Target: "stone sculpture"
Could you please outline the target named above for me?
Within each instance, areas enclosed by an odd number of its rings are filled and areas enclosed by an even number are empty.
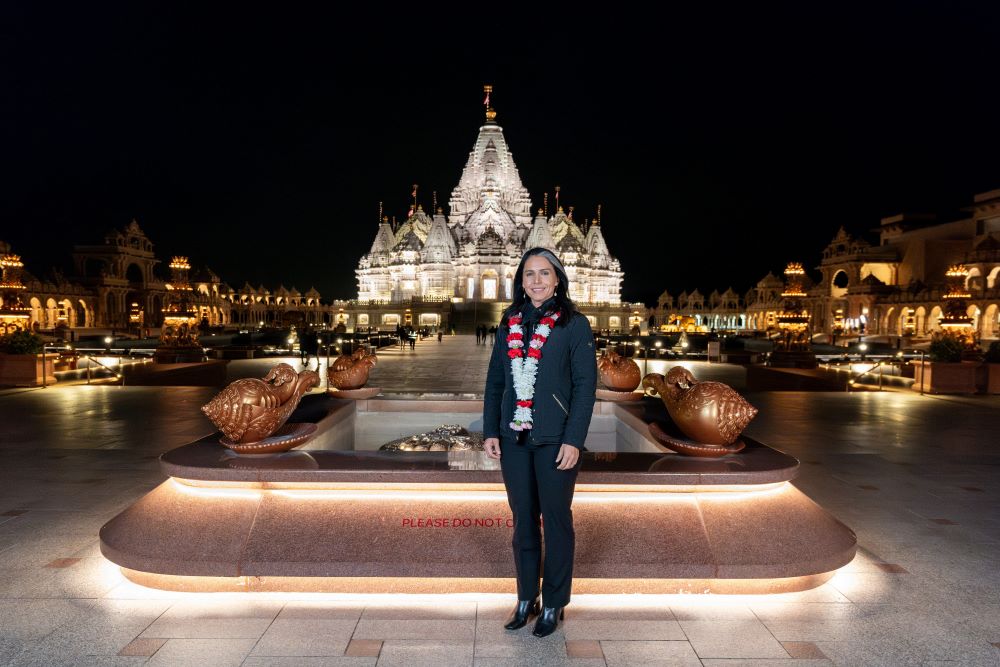
[[[328,373],[330,385],[339,390],[354,390],[359,389],[365,385],[368,379],[371,368],[378,362],[376,354],[367,352],[364,348],[359,348],[350,355],[341,355],[331,366]]]
[[[609,389],[616,392],[633,392],[639,385],[642,378],[639,367],[634,360],[620,355],[616,350],[607,348],[597,362],[601,382]]]
[[[262,380],[251,378],[238,380],[230,384],[201,409],[224,435],[220,443],[240,453],[266,453],[284,451],[305,442],[316,429],[315,424],[293,424],[282,429],[304,394],[321,381],[316,371],[307,370],[297,373],[290,365],[282,363],[274,367]]]
[[[431,431],[392,441],[381,446],[380,451],[452,451],[483,450],[483,434],[479,432],[470,432],[466,429],[457,425],[443,425]]]
[[[678,366],[669,370],[666,376],[654,373],[647,375],[642,381],[642,387],[660,396],[671,418],[681,432],[693,441],[685,441],[671,436],[656,424],[650,424],[650,433],[664,446],[679,453],[695,456],[715,457],[739,451],[744,447],[743,441],[738,439],[741,432],[759,411],[728,385],[717,382],[698,382],[686,368]]]

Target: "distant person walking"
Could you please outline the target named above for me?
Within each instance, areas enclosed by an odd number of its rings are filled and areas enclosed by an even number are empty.
[[[479,345],[481,341],[481,328],[478,324],[475,329],[476,340],[476,344]]]

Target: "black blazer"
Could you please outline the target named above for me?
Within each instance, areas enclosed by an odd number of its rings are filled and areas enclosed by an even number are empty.
[[[597,373],[593,334],[588,319],[580,313],[574,313],[570,321],[563,326],[555,326],[542,348],[534,389],[533,428],[528,431],[529,443],[538,445],[569,444],[582,450],[593,413],[595,398]],[[513,418],[516,399],[506,338],[509,330],[505,322],[497,331],[487,376],[484,399],[484,438],[501,437],[513,439],[519,434],[508,426]]]

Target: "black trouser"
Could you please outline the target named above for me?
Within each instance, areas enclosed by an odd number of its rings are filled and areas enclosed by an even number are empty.
[[[501,466],[509,503],[513,513],[514,523],[512,546],[517,576],[518,600],[533,600],[539,594],[539,576],[542,562],[541,519],[544,524],[544,572],[541,592],[544,607],[564,607],[570,601],[575,541],[571,507],[579,463],[571,470],[557,470],[555,461],[560,445],[537,446],[521,445],[512,440],[502,439],[501,444]]]

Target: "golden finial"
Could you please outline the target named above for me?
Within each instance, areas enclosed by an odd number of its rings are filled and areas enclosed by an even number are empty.
[[[949,267],[946,273],[946,277],[956,278],[960,277],[963,278],[967,277],[969,272],[966,266],[961,264],[957,264]]]
[[[548,207],[548,192],[544,193],[542,214],[543,213],[544,217],[548,217],[547,213]]]
[[[20,268],[24,266],[19,255],[11,254],[6,254],[1,256],[0,257],[0,267],[8,268]]]
[[[785,276],[791,276],[796,275],[800,276],[805,274],[804,268],[801,263],[797,262],[790,262],[787,266],[784,272]]]
[[[433,190],[432,195],[432,210],[436,211],[438,210],[437,199],[437,192]]]
[[[568,218],[571,220],[573,219],[574,206],[569,206]]]
[[[486,121],[489,123],[495,123],[496,113],[490,103],[490,97],[493,90],[493,86],[487,83],[484,87],[485,98],[483,103],[486,108]]]
[[[383,213],[383,202],[379,200],[379,219],[380,223],[384,220]]]
[[[595,218],[594,224],[600,226],[601,219],[602,205],[598,203],[597,209],[596,220]]]

